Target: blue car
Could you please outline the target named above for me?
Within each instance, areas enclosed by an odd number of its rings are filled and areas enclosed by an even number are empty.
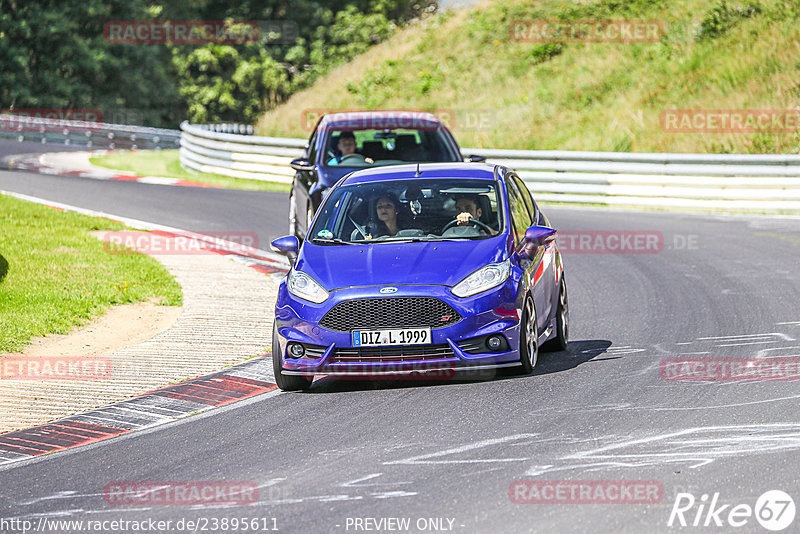
[[[518,176],[509,168],[481,163],[435,163],[363,169],[343,177],[330,191],[320,207],[301,246],[297,236],[285,236],[272,241],[272,248],[293,258],[293,266],[279,288],[275,312],[272,355],[277,385],[283,390],[309,389],[315,375],[379,378],[466,373],[508,367],[527,374],[536,366],[540,347],[559,351],[567,349],[569,320],[567,292],[561,255],[555,241],[556,233]]]

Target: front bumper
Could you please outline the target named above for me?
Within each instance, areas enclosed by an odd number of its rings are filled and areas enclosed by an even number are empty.
[[[321,320],[337,303],[352,299],[385,297],[378,292],[382,286],[350,288],[333,291],[327,301],[318,305],[299,299],[288,293],[283,283],[279,289],[276,317],[283,374],[310,376],[321,374],[338,376],[377,377],[389,377],[395,375],[424,375],[450,377],[455,373],[478,374],[482,371],[519,365],[519,306],[515,281],[510,278],[505,283],[491,290],[464,299],[453,296],[448,287],[421,285],[398,286],[398,297],[435,297],[446,303],[461,315],[462,319],[454,324],[440,328],[431,328],[431,344],[396,347],[390,346],[361,348],[353,346],[351,333],[325,329],[319,325]],[[287,345],[292,342],[302,344],[309,349],[302,358],[287,357]],[[500,350],[493,351],[481,344],[491,335],[499,335],[506,341]]]

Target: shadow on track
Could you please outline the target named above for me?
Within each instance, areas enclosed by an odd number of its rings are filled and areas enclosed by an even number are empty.
[[[409,378],[405,375],[381,379],[369,377],[360,379],[336,377],[327,377],[317,380],[306,394],[340,393],[345,392],[415,388],[475,384],[494,381],[513,380],[522,377],[512,368],[503,368],[499,369],[488,369],[472,375],[463,372],[444,378],[439,374],[426,377]],[[613,342],[606,340],[582,340],[570,342],[567,352],[540,353],[538,365],[530,376],[542,375],[566,371],[593,359],[607,351]]]
[[[564,351],[548,353],[540,353],[538,365],[534,370],[533,375],[541,375],[565,371],[574,368],[603,354],[612,346],[612,342],[608,340],[581,340],[579,341],[571,341],[568,346],[568,350]],[[595,361],[603,361],[607,359],[617,359],[615,358],[603,358]]]

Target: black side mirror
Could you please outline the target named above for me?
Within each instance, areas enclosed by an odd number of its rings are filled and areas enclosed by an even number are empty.
[[[485,162],[487,158],[485,156],[477,155],[468,155],[466,159],[467,162],[473,162],[477,163],[481,162]]]
[[[294,170],[301,171],[312,171],[316,168],[310,161],[304,158],[298,158],[291,161],[290,165]]]

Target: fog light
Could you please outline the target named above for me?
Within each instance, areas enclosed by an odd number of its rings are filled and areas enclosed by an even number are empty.
[[[303,345],[298,343],[293,343],[289,345],[288,350],[290,355],[295,358],[299,358],[303,357],[305,353],[305,349]]]
[[[488,338],[486,343],[488,348],[491,350],[496,351],[500,350],[503,345],[503,339],[499,336],[492,336]]]

